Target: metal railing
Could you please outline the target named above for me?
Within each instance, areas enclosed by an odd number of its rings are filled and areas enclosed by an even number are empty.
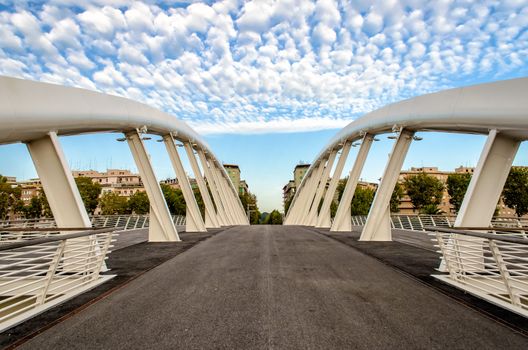
[[[440,251],[447,275],[435,275],[435,277],[473,294],[524,316],[528,318],[528,237],[525,233],[525,228],[518,229],[510,228],[499,228],[491,230],[483,228],[471,228],[471,230],[477,229],[485,232],[445,228],[426,226],[425,230],[432,232],[433,239]]]
[[[437,215],[409,215],[393,214],[391,217],[391,227],[394,229],[402,229],[420,231],[425,231],[424,226],[440,227],[453,227],[456,217],[457,216]],[[494,217],[491,222],[491,227],[508,227],[515,228],[528,226],[528,219],[523,218],[505,217]],[[357,226],[361,226],[365,225],[368,216],[352,216],[352,225]]]
[[[27,240],[18,240],[0,244],[0,332],[20,322],[105,281],[114,276],[106,275],[100,275],[101,270],[105,267],[104,262],[112,246],[115,229],[106,228],[65,234],[58,234]]]
[[[91,217],[92,227],[103,228],[121,227],[125,230],[139,229],[149,227],[149,215],[97,215]],[[50,228],[57,227],[54,218],[41,218],[39,219],[9,220],[0,221],[0,229],[17,227],[24,228],[31,228],[35,227],[42,228]],[[173,215],[172,217],[175,225],[185,225],[186,221],[186,217],[182,215]]]

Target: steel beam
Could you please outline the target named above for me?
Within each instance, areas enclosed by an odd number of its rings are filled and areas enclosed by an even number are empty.
[[[301,203],[303,203],[303,199],[306,195],[306,191],[303,190],[308,187],[313,178],[312,174],[310,172],[303,180],[299,186],[296,190],[288,211],[286,218],[283,224],[286,225],[291,225],[296,224],[298,217],[298,213],[300,210]]]
[[[392,241],[392,236],[390,222],[390,200],[399,176],[406,155],[413,138],[415,132],[403,129],[401,130],[395,143],[381,181],[370,209],[369,214],[360,238],[361,241]]]
[[[178,233],[174,224],[159,184],[154,172],[147,153],[140,135],[137,130],[125,134],[128,144],[138,169],[147,194],[150,202],[149,238],[149,242],[181,241],[180,240]]]
[[[186,232],[205,232],[207,231],[198,205],[184,168],[173,137],[171,134],[163,135],[163,139],[172,164],[186,203]]]
[[[370,134],[363,135],[364,136],[353,166],[350,171],[346,185],[338,206],[336,214],[330,230],[332,232],[347,232],[351,231],[351,203],[362,171],[370,149],[373,141],[374,136]]]
[[[520,144],[519,140],[504,136],[499,133],[495,130],[491,130],[488,136],[477,165],[465,195],[455,222],[454,227],[485,227],[489,226],[513,162],[515,156]]]
[[[331,151],[326,165],[322,173],[318,186],[316,190],[314,199],[310,210],[309,211],[308,215],[305,219],[304,223],[309,226],[315,226],[317,219],[320,201],[325,191],[329,176],[333,166],[338,150],[336,149]]]
[[[208,189],[203,176],[200,169],[197,161],[192,147],[188,141],[183,144],[186,152],[199,188],[205,207],[205,228],[216,228],[220,227],[215,209]]]
[[[333,174],[328,188],[324,198],[323,204],[319,213],[317,220],[316,227],[321,228],[330,228],[331,224],[331,216],[330,211],[331,205],[334,199],[336,189],[338,184],[341,177],[342,171],[348,157],[351,146],[351,141],[346,141],[343,146],[342,151],[335,169]]]
[[[225,226],[230,225],[229,220],[220,196],[220,191],[216,185],[215,178],[206,158],[204,151],[200,148],[197,148],[197,153],[200,159],[206,178],[208,184],[217,210],[217,218],[221,226]]]
[[[320,176],[325,164],[326,160],[327,159],[323,159],[318,164],[314,165],[315,167],[311,173],[309,178],[303,184],[297,194],[298,197],[296,202],[295,213],[294,211],[295,216],[292,219],[291,224],[296,225],[302,224],[304,219],[307,214],[307,207],[310,208],[316,188],[318,184]]]
[[[209,159],[209,162],[212,166],[212,171],[215,181],[220,192],[221,198],[224,204],[224,208],[226,208],[226,212],[230,220],[231,225],[236,225],[240,223],[236,215],[234,207],[232,202],[230,199],[227,189],[225,181],[222,176],[221,172],[218,168],[216,163],[213,160]]]
[[[58,227],[91,227],[92,225],[65,157],[58,138],[56,132],[50,132],[49,135],[36,140],[31,141],[26,144],[43,187],[48,202],[56,223]]]

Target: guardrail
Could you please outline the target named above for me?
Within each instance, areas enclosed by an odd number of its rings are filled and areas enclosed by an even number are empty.
[[[430,231],[440,251],[448,275],[434,275],[436,278],[519,314],[528,317],[528,238],[525,233],[525,228],[496,228],[492,230],[484,228],[474,228],[456,229],[425,226],[425,230]],[[489,232],[477,232],[469,230],[480,230]]]
[[[403,229],[410,230],[425,231],[424,226],[440,227],[453,227],[456,217],[457,216],[437,215],[407,215],[395,214],[391,216],[391,227],[394,229]],[[514,228],[519,227],[524,227],[528,226],[528,219],[509,217],[494,217],[491,222],[491,227],[510,227]],[[357,226],[361,226],[365,225],[368,216],[352,216],[352,225]]]
[[[58,234],[27,240],[20,240],[5,242],[0,245],[0,332],[17,324],[53,306],[96,286],[113,277],[112,275],[101,275],[105,260],[112,247],[115,228],[105,228],[65,234]]]
[[[125,230],[128,230],[145,228],[149,226],[149,215],[97,215],[91,217],[92,227],[102,228],[121,227]],[[48,228],[57,227],[54,218],[41,218],[39,219],[9,220],[0,221],[0,228],[13,227],[31,228],[36,227],[43,228],[50,227]],[[175,225],[185,225],[186,221],[186,217],[182,215],[173,215],[172,217]]]

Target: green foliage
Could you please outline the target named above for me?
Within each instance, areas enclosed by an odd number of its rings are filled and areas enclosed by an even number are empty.
[[[471,179],[471,173],[456,173],[454,174],[450,174],[447,179],[447,190],[449,194],[450,198],[450,202],[453,206],[456,212],[458,212],[460,208]]]
[[[75,180],[77,186],[85,207],[88,214],[93,214],[98,205],[98,199],[100,194],[102,190],[100,183],[94,183],[91,178],[85,177],[76,177]]]
[[[46,195],[44,191],[41,191],[40,196],[42,204],[42,217],[51,218],[53,217],[53,214],[49,205]]]
[[[284,210],[285,214],[287,214],[293,200],[293,196],[288,197],[284,203]]]
[[[351,215],[367,215],[375,195],[375,190],[371,188],[365,187],[356,187],[356,188],[351,204]]]
[[[410,176],[405,179],[403,183],[405,189],[412,202],[414,208],[422,212],[426,206],[428,211],[433,210],[431,206],[437,207],[441,202],[444,189],[444,184],[436,178],[425,173],[422,173]]]
[[[277,210],[273,210],[272,212],[267,215],[264,219],[262,223],[264,224],[275,225],[281,225],[282,223],[282,214]]]
[[[528,168],[513,167],[510,171],[503,190],[503,195],[504,203],[509,207],[515,210],[518,217],[520,217],[528,213]]]
[[[250,224],[258,224],[260,220],[260,215],[261,215],[258,208],[256,196],[253,194],[249,193],[246,193],[239,195],[242,205],[247,215],[248,208],[250,211]]]
[[[169,209],[170,213],[173,215],[186,215],[186,204],[183,195],[182,191],[180,189],[176,189],[166,184],[160,184],[162,191]]]
[[[1,175],[0,176],[0,219],[6,219],[10,211],[15,211],[20,210],[21,206],[20,202],[21,194],[21,188],[17,186],[13,188],[10,184],[7,183],[7,178]]]
[[[129,213],[128,202],[127,198],[112,192],[110,192],[102,195],[99,200],[101,212],[102,215],[112,215],[125,214]]]
[[[135,214],[140,215],[146,214],[149,213],[150,206],[148,197],[146,192],[141,191],[137,191],[137,192],[130,196],[128,200],[128,207],[129,211]]]
[[[200,191],[199,188],[194,188],[193,190],[194,196],[197,202],[201,215],[205,218],[205,204],[204,202]]]
[[[400,201],[403,196],[404,192],[402,187],[399,182],[396,182],[396,186],[394,186],[394,191],[392,191],[392,193],[390,201],[390,212],[392,213],[396,213],[400,211]]]
[[[40,196],[36,196],[31,198],[29,205],[24,210],[26,219],[27,218],[39,218],[42,216],[43,208],[42,199]]]

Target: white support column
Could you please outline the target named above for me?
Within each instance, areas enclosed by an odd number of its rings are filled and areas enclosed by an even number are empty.
[[[320,179],[311,208],[308,215],[305,220],[305,224],[309,226],[315,226],[318,214],[319,206],[322,197],[325,191],[329,176],[333,166],[338,150],[332,150],[329,157]]]
[[[185,142],[184,147],[188,157],[190,163],[200,191],[205,207],[205,228],[216,228],[220,227],[215,210],[214,205],[210,196],[209,191],[206,184],[200,169],[197,161],[192,147],[189,142]]]
[[[338,206],[337,212],[330,230],[332,232],[347,232],[351,231],[351,204],[357,185],[359,179],[372,144],[374,136],[370,134],[366,134],[363,139],[354,164],[349,174],[348,180]]]
[[[313,172],[312,178],[309,184],[304,190],[306,193],[302,201],[297,214],[297,219],[295,222],[295,224],[303,225],[308,215],[319,183],[326,164],[328,158],[323,158],[319,163]]]
[[[369,211],[369,214],[360,238],[361,241],[391,241],[392,239],[390,220],[390,200],[397,181],[406,155],[413,138],[415,132],[402,129],[395,143],[387,164],[380,184],[376,192],[373,202]]]
[[[209,162],[212,166],[212,170],[214,178],[215,176],[215,181],[220,191],[222,201],[225,205],[224,206],[229,217],[232,225],[236,225],[239,224],[232,201],[230,199],[229,194],[227,191],[225,180],[219,170],[216,163],[211,159],[209,159]]]
[[[147,194],[150,202],[149,238],[149,242],[181,241],[174,225],[173,221],[162,192],[151,165],[149,157],[147,153],[140,135],[136,130],[125,134],[130,149],[138,169]]]
[[[221,226],[225,226],[230,225],[224,206],[221,199],[219,190],[216,185],[215,178],[206,158],[203,150],[198,148],[197,151],[199,157],[208,183],[210,188],[217,211],[217,218]]]
[[[205,232],[207,231],[198,205],[184,168],[177,150],[175,142],[171,134],[162,136],[172,164],[186,203],[186,232]]]
[[[485,227],[489,226],[513,162],[515,156],[520,145],[520,141],[502,135],[495,130],[491,130],[489,134],[464,198],[455,222],[454,227]]]
[[[330,211],[331,205],[334,199],[335,192],[338,184],[345,164],[348,157],[351,146],[351,141],[346,141],[343,146],[342,151],[337,164],[334,172],[331,179],[329,186],[325,195],[322,207],[317,219],[316,227],[321,228],[330,228],[331,224],[331,218]]]
[[[75,182],[66,160],[58,138],[56,132],[50,132],[48,136],[29,142],[26,144],[42,184],[44,191],[57,226],[61,228],[74,227],[84,227],[88,228],[92,226]]]
[[[238,189],[235,188],[233,183],[227,174],[225,170],[219,172],[226,175],[221,177],[224,179],[227,187],[227,192],[232,195],[229,196],[232,201],[233,206],[236,214],[239,219],[241,225],[250,225],[249,220],[246,214],[245,208],[243,208],[242,203],[240,199]]]
[[[307,200],[309,189],[311,188],[314,181],[315,174],[319,168],[319,164],[315,166],[314,170],[310,172],[308,176],[301,184],[295,195],[290,208],[291,213],[289,214],[287,225],[296,225],[300,224],[301,219],[304,214],[302,212]]]

